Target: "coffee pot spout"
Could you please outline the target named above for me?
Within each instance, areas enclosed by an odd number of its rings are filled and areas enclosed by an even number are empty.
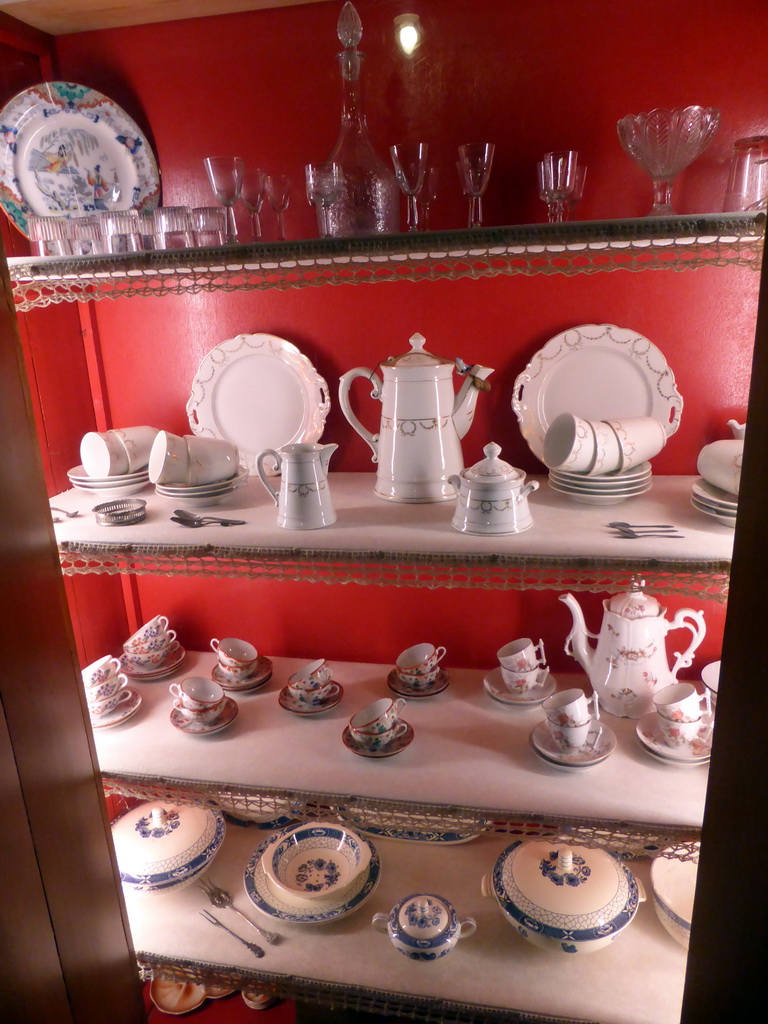
[[[476,364],[470,367],[460,359],[456,359],[456,365],[458,372],[464,375],[465,379],[455,398],[452,417],[457,436],[461,439],[466,435],[473,420],[479,391],[489,391],[491,386],[487,379],[494,371],[490,368]]]
[[[571,612],[573,621],[572,627],[566,639],[564,648],[566,653],[574,658],[581,666],[591,681],[594,658],[594,649],[588,642],[588,638],[597,639],[597,635],[587,629],[583,613],[579,604],[571,593],[559,595],[559,600],[566,604]]]

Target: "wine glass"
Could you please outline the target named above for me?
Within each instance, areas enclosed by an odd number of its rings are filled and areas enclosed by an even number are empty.
[[[715,108],[694,105],[670,110],[657,108],[645,113],[625,116],[618,121],[617,128],[620,141],[625,151],[653,180],[654,201],[649,216],[667,216],[675,214],[670,200],[675,177],[703,152],[719,126],[720,112]]]
[[[265,195],[270,206],[277,218],[277,240],[286,240],[285,221],[285,212],[288,207],[290,197],[291,179],[285,175],[278,174],[276,175],[266,175],[265,184]]]
[[[577,164],[574,179],[574,184],[567,203],[567,215],[570,215],[583,197],[583,193],[587,170],[587,165]]]
[[[250,215],[253,240],[261,238],[261,230],[260,213],[264,199],[266,175],[262,168],[248,168],[244,171],[241,192],[242,199]]]
[[[409,232],[419,230],[419,214],[417,202],[418,195],[424,183],[428,150],[428,145],[424,143],[403,143],[390,146],[390,152],[395,171],[395,175],[401,190],[407,198],[407,227]]]
[[[488,184],[495,148],[494,143],[474,143],[459,145],[459,160],[457,164],[463,191],[469,202],[469,213],[468,224],[469,228],[482,226],[482,197]]]
[[[574,188],[578,155],[577,151],[557,151],[544,154],[543,160],[537,164],[539,191],[540,197],[547,205],[549,223],[560,223],[566,219],[567,205]]]
[[[309,203],[317,208],[320,233],[325,238],[331,234],[328,216],[328,212],[331,205],[340,199],[344,192],[345,184],[345,177],[342,169],[336,162],[329,165],[306,164],[305,169],[306,192]]]
[[[425,231],[429,230],[429,210],[432,203],[436,198],[440,175],[438,170],[435,166],[431,166],[426,169],[423,185],[417,197],[417,201],[419,213],[419,222],[421,230]]]
[[[233,207],[240,197],[245,163],[244,159],[240,157],[225,157],[204,158],[204,164],[214,196],[217,202],[225,207],[227,216],[227,227],[226,242],[237,242],[237,228]]]

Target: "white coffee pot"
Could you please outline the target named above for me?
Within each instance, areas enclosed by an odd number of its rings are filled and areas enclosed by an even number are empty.
[[[703,612],[685,608],[679,610],[671,621],[665,617],[666,609],[653,597],[643,593],[644,581],[632,576],[628,592],[616,595],[603,602],[604,612],[600,633],[594,634],[587,630],[582,610],[572,594],[568,593],[559,596],[572,612],[573,624],[565,643],[565,652],[576,659],[587,674],[603,710],[618,716],[636,719],[654,710],[652,699],[656,691],[675,682],[679,670],[692,664],[694,653],[701,643],[706,632]],[[693,636],[685,653],[675,652],[675,662],[670,669],[666,648],[666,634],[677,628],[687,628]],[[598,641],[594,648],[588,641],[588,637]]]
[[[479,390],[490,390],[486,379],[494,370],[478,365],[468,367],[460,360],[452,360],[431,354],[424,349],[425,338],[417,333],[410,338],[411,351],[380,363],[383,380],[371,369],[359,366],[347,372],[340,379],[339,398],[343,413],[351,425],[370,446],[377,469],[375,495],[392,501],[418,503],[441,501],[455,497],[455,490],[448,477],[461,472],[464,466],[460,442],[472,424]],[[365,428],[351,409],[349,394],[351,382],[360,376],[372,383],[372,396],[382,402],[380,430],[375,435]],[[454,390],[453,375],[455,368],[466,377],[457,394]]]
[[[278,450],[266,449],[259,454],[256,461],[257,472],[264,486],[278,507],[278,525],[287,529],[303,530],[320,528],[331,524],[337,520],[331,498],[328,479],[328,464],[338,445],[330,444],[296,443],[287,445]],[[279,492],[273,485],[272,466],[269,473],[265,465],[265,459],[273,460],[281,477]]]

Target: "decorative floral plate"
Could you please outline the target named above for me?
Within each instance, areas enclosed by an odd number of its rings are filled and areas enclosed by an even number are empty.
[[[711,714],[707,714],[702,717],[702,724],[697,737],[689,742],[684,742],[677,746],[671,746],[666,743],[660,729],[656,713],[652,712],[641,717],[636,724],[636,733],[642,748],[653,757],[665,763],[683,766],[694,766],[709,763],[711,753],[713,718]]]
[[[394,693],[410,698],[420,698],[435,695],[446,689],[449,683],[449,674],[443,669],[438,669],[433,681],[428,686],[419,686],[407,683],[402,680],[396,669],[392,669],[388,675],[388,686]]]
[[[270,889],[261,858],[266,850],[282,838],[279,833],[262,842],[248,859],[244,875],[244,882],[247,895],[258,908],[271,917],[297,924],[320,924],[346,916],[361,906],[372,894],[378,882],[380,870],[379,856],[373,844],[363,838],[370,848],[371,857],[367,871],[361,873],[348,890],[327,899],[317,900],[305,906],[286,902]]]
[[[617,745],[617,739],[615,734],[605,722],[595,720],[592,724],[584,747],[571,750],[563,750],[553,738],[546,720],[537,724],[530,734],[531,746],[538,756],[555,767],[571,771],[588,769],[605,760],[613,753]]]
[[[395,738],[382,747],[375,749],[366,746],[356,739],[348,725],[344,729],[342,737],[345,746],[354,753],[367,758],[383,758],[396,755],[409,746],[414,737],[413,727],[402,719],[400,719],[407,727],[403,734]]]
[[[213,668],[211,673],[212,679],[220,684],[224,690],[232,692],[250,692],[260,688],[268,682],[273,672],[273,662],[265,656],[259,655],[252,673],[238,682],[232,682],[228,676],[222,672],[218,663]]]
[[[652,416],[662,424],[668,437],[679,428],[683,404],[673,373],[659,349],[650,341],[635,331],[608,324],[586,324],[565,331],[552,338],[532,359],[516,379],[513,388],[512,408],[519,422],[521,433],[532,451],[542,462],[544,437],[550,424],[562,412],[570,412],[589,420]]]
[[[226,728],[235,720],[239,709],[237,703],[231,698],[225,696],[223,708],[214,721],[206,722],[197,719],[188,717],[175,707],[171,709],[170,718],[171,724],[180,731],[190,735],[206,735],[218,732]]]
[[[332,681],[330,690],[323,699],[315,703],[310,703],[295,694],[288,685],[282,688],[278,696],[278,702],[281,707],[295,714],[302,715],[315,715],[326,711],[338,705],[342,698],[344,691],[340,684]]]
[[[151,209],[158,205],[160,197],[159,173],[154,154],[139,128],[126,112],[96,90],[75,83],[53,82],[35,85],[16,95],[0,112],[0,202],[9,218],[26,236],[28,214],[67,217],[100,210]]]
[[[255,473],[256,457],[266,449],[278,449],[290,443],[315,442],[320,438],[330,406],[328,386],[307,357],[292,343],[270,334],[241,334],[220,344],[204,357],[195,376],[186,409],[192,431],[197,435],[225,439],[236,445],[251,474]]]
[[[95,729],[107,728],[118,725],[132,717],[138,710],[142,702],[142,695],[137,691],[130,687],[126,687],[130,695],[129,699],[119,704],[110,713],[100,716],[95,716],[91,718],[91,726]]]

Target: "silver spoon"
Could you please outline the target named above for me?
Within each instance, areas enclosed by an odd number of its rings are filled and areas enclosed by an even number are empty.
[[[633,530],[640,529],[665,529],[676,530],[675,526],[668,524],[630,524],[626,522],[614,521],[607,524],[610,527],[618,529],[629,529]]]
[[[244,525],[245,521],[231,519],[213,516],[202,516],[191,513],[185,510],[178,509],[174,511],[175,521],[182,521],[192,525],[203,525],[213,523],[218,523],[222,525]]]

